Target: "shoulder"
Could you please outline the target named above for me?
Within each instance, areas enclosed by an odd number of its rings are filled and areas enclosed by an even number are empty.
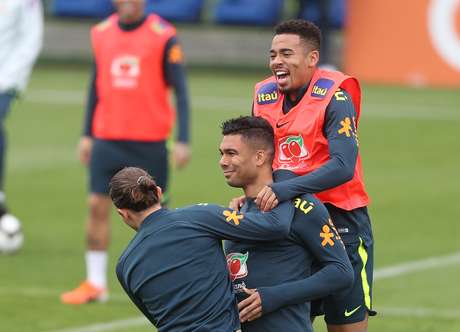
[[[279,95],[278,87],[276,82],[273,77],[269,78],[256,84],[254,98],[255,96],[255,101],[258,105],[271,104],[277,102]]]
[[[219,205],[206,203],[200,203],[173,210],[175,211],[175,213],[192,216],[200,215],[213,214],[222,214],[225,209],[224,207]]]
[[[193,221],[195,223],[200,223],[205,222],[210,219],[217,220],[225,220],[228,222],[232,221],[236,224],[238,224],[240,220],[244,218],[245,214],[244,213],[240,213],[232,209],[224,207],[220,205],[204,203],[194,205],[178,209],[176,209],[177,212],[183,214],[189,221]]]
[[[147,19],[148,19],[148,26],[150,30],[151,31],[155,34],[160,36],[164,36],[168,39],[175,35],[176,35],[176,28],[169,22],[163,18],[155,14],[150,14]]]
[[[349,93],[345,90],[338,88],[332,97],[327,107],[327,113],[328,117],[332,117],[335,115],[344,115],[342,114],[350,115],[354,115],[355,112],[352,98]]]
[[[112,28],[115,23],[116,25],[117,17],[118,17],[115,13],[104,20],[100,22],[93,26],[91,30],[93,34],[96,33],[101,33],[108,30],[111,26]]]
[[[265,88],[266,90],[269,86],[271,88],[274,84],[276,88],[276,81],[274,77],[275,76],[271,76],[264,79],[265,80],[260,81],[255,84],[255,89],[259,90],[260,89]]]
[[[332,101],[339,102],[345,102],[350,101],[351,103],[351,95],[345,90],[341,88],[338,88],[335,92],[331,100],[332,103]]]
[[[312,194],[303,194],[293,200],[296,211],[294,217],[294,223],[303,223],[308,222],[308,223],[320,221],[323,222],[329,220],[329,214],[326,208],[322,202]]]

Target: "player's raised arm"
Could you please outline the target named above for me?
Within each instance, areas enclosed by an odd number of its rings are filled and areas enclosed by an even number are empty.
[[[281,239],[287,236],[290,230],[291,223],[294,213],[294,206],[291,200],[283,203],[268,213],[256,212],[241,213],[231,209],[216,205],[211,205],[203,204],[185,208],[189,217],[194,224],[205,229],[212,234],[219,238],[231,240],[239,240],[262,241]]]

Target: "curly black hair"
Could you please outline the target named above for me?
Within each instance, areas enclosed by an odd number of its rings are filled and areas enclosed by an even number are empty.
[[[230,119],[223,122],[221,126],[222,131],[222,135],[241,135],[244,140],[257,148],[262,148],[273,153],[274,151],[274,132],[272,127],[268,121],[261,117],[251,116],[241,116],[241,117]]]
[[[293,34],[297,35],[305,42],[312,47],[313,50],[319,50],[320,48],[322,38],[320,29],[312,22],[300,19],[293,19],[282,22],[276,26],[274,30],[276,35],[285,34]]]

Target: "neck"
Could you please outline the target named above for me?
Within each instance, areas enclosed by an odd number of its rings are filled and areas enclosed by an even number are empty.
[[[299,88],[289,92],[288,95],[289,98],[292,103],[298,103],[300,100],[304,95],[308,89],[310,82],[311,81],[309,81]]]
[[[146,16],[142,15],[139,16],[134,18],[126,19],[124,19],[120,18],[118,24],[121,29],[125,31],[130,31],[136,29],[143,24],[146,18]]]
[[[272,183],[273,183],[273,177],[271,167],[265,170],[261,170],[254,182],[249,184],[244,187],[242,187],[246,197],[253,197],[255,198],[260,191],[261,191],[263,187]]]
[[[131,218],[133,222],[135,230],[138,230],[146,218],[151,214],[161,209],[161,205],[158,203],[147,209],[139,212],[135,213],[132,214]]]

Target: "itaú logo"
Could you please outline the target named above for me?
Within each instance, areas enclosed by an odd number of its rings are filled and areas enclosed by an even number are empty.
[[[431,0],[428,9],[428,28],[431,41],[437,53],[452,67],[459,71],[460,71],[460,35],[456,27],[456,18],[460,16],[460,0]]]

